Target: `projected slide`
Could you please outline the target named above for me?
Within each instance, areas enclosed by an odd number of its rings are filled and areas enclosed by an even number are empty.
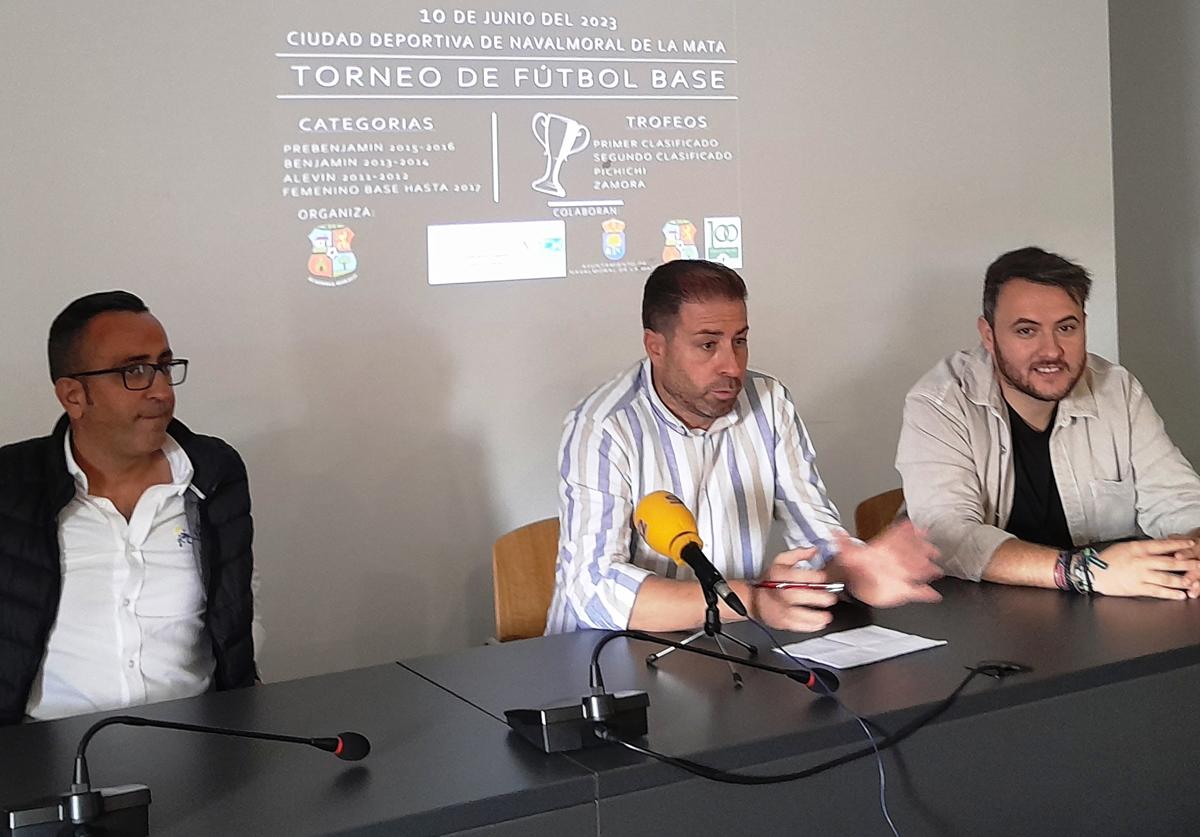
[[[477,8],[467,5],[434,7],[406,2],[331,5],[313,3],[307,10],[289,3],[274,44],[274,119],[281,149],[280,222],[294,227],[311,283],[328,286],[424,277],[431,286],[511,280],[644,275],[657,264],[677,258],[708,258],[741,268],[745,257],[739,198],[737,62],[732,1],[638,3],[620,0],[593,14],[563,7]]]

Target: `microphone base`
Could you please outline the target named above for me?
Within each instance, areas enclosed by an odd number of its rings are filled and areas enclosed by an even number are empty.
[[[99,811],[97,816],[86,824],[74,825],[71,821],[72,797],[77,795],[69,793],[56,797],[45,798],[0,811],[0,837],[71,837],[92,832],[110,837],[146,837],[149,833],[148,807],[151,800],[150,790],[146,785],[135,784],[96,789],[92,792],[99,795]]]
[[[537,708],[506,710],[505,715],[508,724],[515,733],[546,753],[565,752],[607,745],[593,734],[593,721],[586,716],[584,704],[589,698],[572,702]],[[648,696],[644,691],[622,691],[612,694],[611,713],[602,720],[610,732],[623,739],[635,739],[646,735]]]

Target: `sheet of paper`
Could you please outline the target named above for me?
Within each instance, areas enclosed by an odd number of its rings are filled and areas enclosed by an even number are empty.
[[[847,669],[947,644],[945,640],[931,639],[873,625],[834,633],[784,646],[787,652],[793,656],[838,669]]]

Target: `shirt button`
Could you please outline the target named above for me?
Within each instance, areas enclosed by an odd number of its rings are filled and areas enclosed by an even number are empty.
[[[124,598],[122,601],[122,605],[126,607],[130,606],[131,602],[129,598]]]
[[[132,669],[135,665],[135,661],[131,659],[127,662],[127,666]]]

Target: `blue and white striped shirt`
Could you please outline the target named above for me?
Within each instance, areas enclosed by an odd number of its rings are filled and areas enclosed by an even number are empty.
[[[823,567],[833,552],[833,532],[844,530],[814,464],[815,453],[787,389],[774,378],[750,370],[733,409],[705,430],[690,429],[667,409],[653,388],[650,362],[646,358],[584,399],[566,417],[560,457],[560,534],[554,597],[548,612],[546,634],[589,628],[625,629],[640,585],[649,574],[692,580],[695,574],[648,548],[631,524],[634,508],[644,495],[662,488],[676,494],[695,515],[706,555],[727,578],[754,578],[760,574],[773,517],[783,522],[787,548],[818,546],[822,550],[812,566]]]

